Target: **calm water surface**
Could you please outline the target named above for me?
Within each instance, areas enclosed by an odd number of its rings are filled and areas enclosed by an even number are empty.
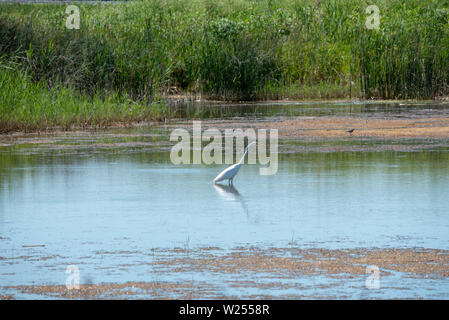
[[[363,247],[419,247],[447,249],[449,244],[449,152],[444,150],[416,152],[348,152],[279,154],[279,171],[274,176],[259,176],[258,165],[244,165],[235,180],[235,188],[214,186],[211,181],[225,165],[172,165],[168,150],[158,147],[142,150],[125,148],[92,152],[64,153],[53,151],[27,153],[25,148],[4,148],[0,150],[0,256],[6,259],[0,261],[0,285],[39,284],[65,284],[65,266],[72,263],[82,265],[94,282],[149,280],[144,266],[121,270],[120,265],[137,263],[141,259],[140,252],[148,252],[153,248],[162,248],[214,246],[227,249],[242,245],[286,247],[293,242],[300,247],[348,248]],[[108,252],[123,252],[127,257],[104,254]],[[25,263],[21,262],[24,256],[37,256]],[[46,246],[26,248],[21,246],[39,244]],[[447,284],[439,289],[448,290]]]

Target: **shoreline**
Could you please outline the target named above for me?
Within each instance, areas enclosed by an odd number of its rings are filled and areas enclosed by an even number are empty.
[[[219,127],[229,127],[278,129],[280,138],[290,138],[307,137],[318,138],[359,137],[396,139],[397,138],[433,138],[440,139],[449,138],[449,116],[447,112],[440,114],[434,111],[426,114],[414,114],[403,110],[402,113],[395,114],[394,112],[389,114],[354,113],[350,115],[279,116],[273,115],[254,118],[238,118],[234,117],[216,118],[194,118],[190,119],[182,118],[165,119],[165,121],[141,121],[125,123],[118,121],[114,121],[105,126],[92,126],[78,127],[74,126],[67,130],[58,127],[48,128],[44,130],[20,131],[13,131],[0,134],[0,144],[2,139],[23,136],[27,136],[68,135],[81,132],[87,133],[105,131],[124,128],[128,129],[159,126],[188,128],[194,120],[203,122],[205,128],[213,126]],[[280,101],[265,102],[264,105],[279,104],[307,104],[307,102],[299,101]],[[332,100],[334,101],[317,101],[317,103],[329,104],[332,108],[332,104],[347,103],[345,101]],[[254,105],[247,103],[232,105],[226,103],[222,106]],[[423,101],[415,101],[415,105],[428,104]],[[347,131],[351,129],[356,129],[349,136]],[[400,103],[399,101],[390,101],[391,104]],[[363,101],[358,104],[372,103]],[[371,102],[375,103],[386,103],[384,102]],[[408,105],[413,106],[409,101]],[[340,107],[336,104],[335,108]]]
[[[449,116],[418,117],[413,119],[391,118],[387,119],[340,116],[321,116],[319,117],[298,117],[283,119],[256,120],[236,119],[214,120],[202,120],[201,127],[203,131],[211,128],[215,128],[221,131],[239,128],[243,130],[252,129],[256,132],[260,129],[278,129],[279,154],[303,153],[350,152],[382,152],[386,151],[409,152],[440,150],[447,150],[449,146]],[[171,131],[177,128],[192,130],[192,121],[183,120],[175,123],[169,122],[165,124],[151,123],[141,123],[128,127],[117,126],[112,128],[69,131],[50,131],[35,133],[18,133],[4,135],[0,135],[0,148],[24,146],[24,151],[35,153],[57,151],[71,154],[76,153],[105,152],[127,148],[145,149],[164,152],[174,144],[169,141],[169,135]],[[153,142],[152,136],[160,137],[159,142]],[[347,131],[351,129],[355,129],[351,134]],[[9,152],[3,148],[2,152]]]
[[[229,107],[267,105],[277,105],[281,106],[290,105],[309,105],[322,104],[337,108],[343,105],[353,106],[375,104],[393,105],[395,104],[409,106],[432,104],[430,105],[444,105],[449,104],[449,98],[437,100],[417,100],[413,99],[409,100],[368,100],[354,99],[350,100],[346,99],[323,99],[293,100],[287,99],[252,101],[238,101],[234,102],[214,100],[198,100],[190,99],[188,95],[175,96],[165,97],[168,104],[173,107],[179,104],[190,105],[204,105]],[[61,126],[57,126],[40,129],[33,128],[25,130],[8,130],[0,132],[0,137],[22,135],[65,133],[84,131],[84,132],[122,128],[135,128],[147,126],[157,126],[163,124],[180,123],[196,119],[178,118],[171,118],[167,117],[159,120],[128,121],[112,120],[100,125],[86,125],[82,126],[72,125],[68,129]],[[205,122],[222,120],[223,121],[232,121],[232,117],[226,117],[221,119],[217,118],[199,118],[197,119]]]

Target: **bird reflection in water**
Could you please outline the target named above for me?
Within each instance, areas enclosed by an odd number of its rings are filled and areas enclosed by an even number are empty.
[[[214,184],[213,186],[217,192],[224,200],[229,201],[239,201],[244,211],[248,218],[248,207],[244,199],[238,191],[233,185],[226,185]]]

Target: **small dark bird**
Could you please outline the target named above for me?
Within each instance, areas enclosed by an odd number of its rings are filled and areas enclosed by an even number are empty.
[[[355,129],[354,128],[346,131],[349,133],[352,134],[353,133]]]

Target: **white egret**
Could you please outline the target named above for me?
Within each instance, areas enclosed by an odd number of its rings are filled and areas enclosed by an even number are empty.
[[[257,142],[253,142],[247,146],[244,154],[239,162],[231,166],[224,170],[213,180],[213,181],[215,185],[216,183],[224,180],[228,180],[228,183],[232,185],[234,177],[235,177],[244,161],[246,155],[247,155],[249,147]]]

